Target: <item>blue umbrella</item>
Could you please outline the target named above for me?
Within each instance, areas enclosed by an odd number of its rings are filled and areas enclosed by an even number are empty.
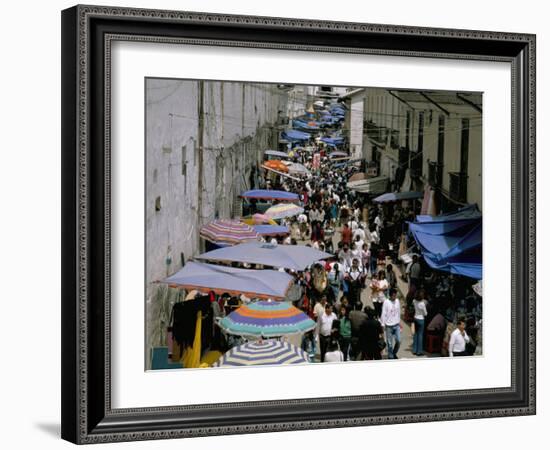
[[[274,190],[264,190],[260,189],[258,190],[252,190],[241,193],[241,198],[254,199],[278,200],[295,201],[299,201],[299,195],[294,193],[284,191]]]
[[[284,272],[272,270],[254,270],[214,265],[190,261],[175,274],[163,280],[162,282],[174,287],[207,291],[211,290],[219,294],[228,293],[235,295],[245,294],[250,297],[280,299],[284,298],[293,280],[292,276]]]
[[[296,130],[287,130],[282,133],[281,137],[286,140],[290,142],[298,142],[307,141],[311,138],[310,134]]]

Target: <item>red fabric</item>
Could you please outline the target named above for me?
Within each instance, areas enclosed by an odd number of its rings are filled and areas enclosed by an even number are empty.
[[[351,228],[347,227],[342,230],[342,241],[345,243],[350,244],[352,239],[352,232]]]

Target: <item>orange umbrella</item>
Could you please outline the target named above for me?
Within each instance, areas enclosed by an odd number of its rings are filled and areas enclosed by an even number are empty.
[[[263,165],[268,168],[279,171],[279,172],[288,173],[288,168],[282,161],[278,160],[272,160],[268,161],[265,161]]]

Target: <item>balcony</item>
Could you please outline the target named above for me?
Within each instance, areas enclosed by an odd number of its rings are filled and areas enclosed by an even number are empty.
[[[434,161],[428,161],[428,183],[433,187],[441,187],[442,185],[443,169],[443,165],[438,163]]]
[[[450,179],[449,190],[449,195],[452,200],[462,203],[467,203],[467,181],[468,177],[466,173],[462,172],[449,172]]]

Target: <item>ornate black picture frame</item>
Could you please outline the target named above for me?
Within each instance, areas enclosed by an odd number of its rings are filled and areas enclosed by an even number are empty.
[[[90,443],[322,428],[535,414],[535,35],[526,34],[319,21],[88,6],[76,6],[62,12],[62,381],[62,438],[79,444]],[[119,40],[170,43],[186,42],[198,44],[405,56],[509,62],[512,68],[512,287],[512,359],[511,387],[503,388],[288,400],[206,405],[117,409],[111,407],[110,302],[110,181],[110,51],[112,42]]]

